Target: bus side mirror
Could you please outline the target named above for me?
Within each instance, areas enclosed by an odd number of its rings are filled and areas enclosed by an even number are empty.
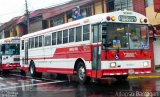
[[[157,30],[156,31],[156,27],[153,27],[153,41],[156,41],[156,39],[155,35]]]

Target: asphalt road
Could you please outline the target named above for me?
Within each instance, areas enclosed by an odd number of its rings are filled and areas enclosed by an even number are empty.
[[[119,82],[114,79],[110,79],[100,80],[96,82],[87,84],[89,85],[81,85],[75,82],[70,81],[66,80],[58,80],[52,79],[46,78],[48,79],[42,78],[44,79],[39,79],[22,76],[20,76],[16,74],[11,74],[7,75],[0,75],[0,97],[160,97],[160,79],[129,79],[123,82]]]

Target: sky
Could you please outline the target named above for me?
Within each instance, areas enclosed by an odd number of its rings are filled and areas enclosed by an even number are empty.
[[[17,16],[20,16],[24,14],[25,12],[25,0],[0,0],[0,23],[4,23],[8,21]],[[61,4],[65,3],[69,1],[72,1],[70,0],[27,0],[28,4],[28,8],[30,12],[31,11],[42,8],[45,8]]]

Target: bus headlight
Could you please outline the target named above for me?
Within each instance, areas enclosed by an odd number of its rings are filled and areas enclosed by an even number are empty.
[[[116,62],[111,62],[110,65],[111,68],[115,68],[116,66]]]
[[[150,62],[146,61],[144,62],[143,63],[144,68],[145,67],[149,67],[149,63]]]

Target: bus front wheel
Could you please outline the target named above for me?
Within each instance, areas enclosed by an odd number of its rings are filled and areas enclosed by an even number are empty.
[[[80,84],[84,84],[89,82],[90,81],[90,77],[87,77],[86,74],[86,70],[85,66],[83,62],[79,62],[77,68],[76,73],[77,71],[77,79]]]

